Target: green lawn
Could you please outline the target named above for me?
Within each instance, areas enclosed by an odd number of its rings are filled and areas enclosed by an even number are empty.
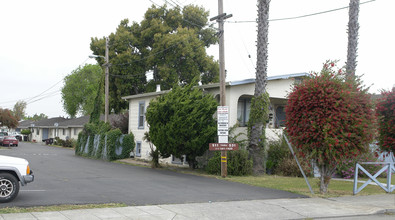
[[[225,180],[247,184],[255,186],[262,187],[277,189],[296,193],[306,195],[312,197],[336,197],[340,196],[353,195],[353,181],[348,182],[348,181],[331,180],[328,188],[328,192],[325,196],[319,193],[319,178],[308,178],[311,186],[315,194],[311,195],[310,191],[304,179],[305,178],[293,177],[287,177],[271,175],[266,175],[264,176],[255,177],[253,176],[239,177],[233,176],[225,178]],[[386,193],[382,188],[376,185],[369,185],[356,195],[363,195],[382,194]],[[380,178],[379,181],[383,183],[387,183],[385,178]],[[392,185],[395,185],[395,177],[392,175]],[[359,183],[358,186],[359,187],[364,183]],[[392,194],[395,194],[393,191]]]
[[[214,175],[210,175],[201,170],[192,170],[188,168],[168,168],[166,169],[174,170],[178,172],[209,177],[214,178],[223,179],[229,181],[237,182],[250,185],[261,187],[277,189],[287,191],[304,195],[311,197],[333,197],[346,196],[353,195],[353,179],[350,181],[344,181],[336,180],[332,179],[329,185],[327,194],[323,195],[319,193],[319,178],[308,178],[310,184],[314,192],[314,195],[311,194],[309,189],[303,177],[288,177],[272,175],[254,176],[229,176],[225,178],[218,176]],[[356,195],[362,195],[385,194],[386,192],[380,187],[376,185],[369,185]],[[386,183],[386,178],[377,178],[382,183]],[[395,176],[393,174],[391,184],[395,186]],[[357,180],[361,180],[365,181],[369,179],[365,178],[360,178]],[[363,183],[358,183],[358,187],[362,186]],[[391,193],[395,195],[395,191]]]

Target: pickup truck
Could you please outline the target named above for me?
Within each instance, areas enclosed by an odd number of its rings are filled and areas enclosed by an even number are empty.
[[[25,186],[26,184],[34,181],[34,177],[33,173],[30,169],[28,161],[22,158],[13,157],[5,156],[0,155],[0,203],[10,202],[17,196],[19,191],[20,185]]]

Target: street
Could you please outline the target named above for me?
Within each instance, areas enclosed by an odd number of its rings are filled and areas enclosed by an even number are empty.
[[[21,188],[19,194],[15,200],[9,203],[0,204],[0,207],[19,207],[70,204],[115,203],[124,203],[129,205],[183,204],[182,203],[235,201],[286,198],[300,198],[304,196],[278,190],[261,188],[217,179],[178,173],[161,169],[154,169],[115,163],[75,156],[73,149],[68,149],[37,144],[21,142],[18,147],[0,150],[0,155],[20,157],[28,160],[35,176],[35,181]]]

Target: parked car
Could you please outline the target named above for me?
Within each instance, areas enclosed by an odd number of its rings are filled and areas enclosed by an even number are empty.
[[[3,145],[3,140],[5,136],[4,134],[0,133],[0,145]]]
[[[10,146],[8,147],[15,146],[17,147],[19,143],[19,141],[16,137],[12,136],[5,136],[2,141],[2,145],[5,146]]]
[[[5,156],[0,155],[0,203],[9,202],[13,200],[17,196],[19,191],[20,185],[25,186],[26,184],[34,181],[34,176],[32,171],[30,168],[28,161],[22,158],[13,157]]]

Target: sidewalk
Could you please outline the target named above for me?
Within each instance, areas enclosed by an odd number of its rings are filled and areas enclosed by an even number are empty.
[[[52,220],[81,219],[85,220],[116,219],[173,219],[175,220],[188,219],[286,219],[325,218],[340,218],[350,216],[358,216],[371,215],[381,213],[390,213],[389,218],[395,218],[395,194],[384,194],[382,195],[360,196],[350,196],[325,199],[319,198],[281,199],[265,200],[243,201],[195,203],[189,204],[158,205],[144,206],[135,206],[116,208],[90,209],[49,212],[40,212],[9,214],[0,214],[0,220],[11,220],[15,219],[32,220]]]

